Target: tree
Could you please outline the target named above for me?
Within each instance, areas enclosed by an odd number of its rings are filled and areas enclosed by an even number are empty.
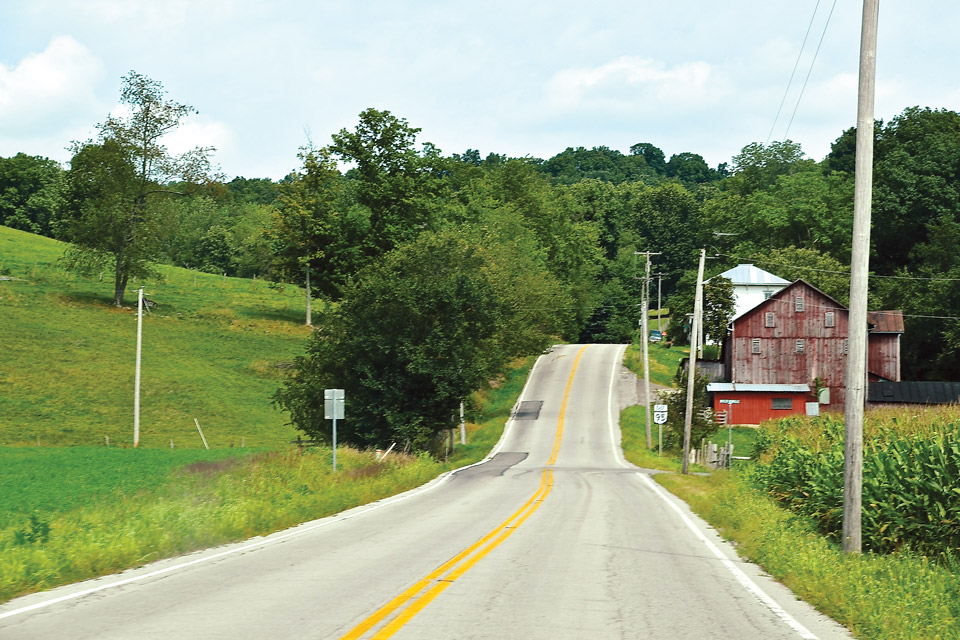
[[[59,184],[63,171],[58,163],[45,157],[33,156],[19,153],[9,158],[0,158],[0,224],[42,235],[51,236],[53,213],[58,205],[59,193]]]
[[[771,142],[768,146],[756,142],[743,146],[740,153],[732,157],[734,178],[726,183],[726,188],[742,195],[768,188],[774,184],[779,176],[805,170],[812,170],[816,165],[814,161],[804,159],[804,154],[800,145],[789,140]]]
[[[328,153],[356,166],[346,174],[356,182],[356,201],[370,211],[369,248],[371,259],[416,237],[423,230],[436,228],[436,197],[440,183],[432,172],[432,164],[440,154],[430,143],[425,144],[422,155],[414,147],[419,128],[410,127],[406,119],[396,117],[389,111],[380,111],[371,108],[361,112],[359,122],[354,132],[344,129],[333,135]]]
[[[666,173],[666,161],[664,152],[662,150],[650,143],[636,143],[630,147],[631,154],[637,156],[641,156],[647,165],[658,175],[662,175]]]
[[[345,283],[375,255],[379,255],[379,249],[372,244],[371,215],[369,209],[357,203],[354,190],[340,172],[329,148],[315,149],[305,148],[299,153],[304,166],[283,187],[274,219],[269,232],[276,242],[275,269],[281,281],[303,283],[308,269],[312,277],[307,295],[319,294],[338,299]],[[308,317],[307,324],[312,324],[312,319]]]
[[[715,276],[704,284],[703,309],[703,330],[705,339],[717,344],[721,344],[726,337],[729,324],[735,311],[735,301],[732,281],[722,276]]]
[[[687,152],[672,155],[665,167],[665,173],[667,177],[677,178],[682,184],[691,186],[715,181],[720,178],[717,172],[709,168],[702,156],[698,154]]]
[[[569,306],[560,286],[544,267],[535,250],[535,238],[502,211],[482,226],[450,229],[437,233],[427,232],[364,268],[346,288],[341,303],[327,308],[304,356],[296,359],[296,375],[274,396],[297,428],[313,437],[328,440],[320,389],[333,386],[345,388],[351,413],[338,432],[339,438],[365,447],[396,440],[415,449],[429,449],[435,434],[449,427],[458,402],[494,375],[514,356],[537,352],[550,344],[561,319],[554,309]]]
[[[123,80],[120,102],[131,109],[130,115],[123,117],[110,116],[99,127],[99,140],[74,144],[65,202],[59,216],[60,236],[74,244],[65,255],[68,267],[94,272],[112,261],[114,269],[114,304],[121,307],[129,277],[151,274],[151,262],[160,256],[162,224],[153,205],[157,198],[181,192],[168,187],[174,180],[191,184],[205,179],[209,173],[208,149],[197,148],[179,156],[172,156],[163,144],[163,137],[177,128],[193,109],[189,106],[165,100],[162,84],[132,70]]]
[[[732,283],[729,279],[718,276],[714,276],[704,281],[703,294],[703,326],[705,339],[717,343],[721,343],[726,336],[727,328],[735,310],[735,302]],[[690,327],[682,320],[693,314],[696,277],[696,270],[687,270],[679,281],[677,287],[668,300],[672,318],[676,318],[676,324],[671,323],[671,338],[680,342],[688,342]]]
[[[675,375],[676,387],[680,391],[661,393],[660,401],[668,405],[668,418],[663,430],[663,446],[665,450],[682,451],[684,436],[687,389],[687,370],[685,369]],[[713,418],[707,392],[708,379],[697,370],[694,379],[694,399],[690,441],[692,446],[698,446],[701,440],[710,436],[718,430],[718,426]]]

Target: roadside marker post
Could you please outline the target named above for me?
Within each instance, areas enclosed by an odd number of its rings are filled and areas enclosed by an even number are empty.
[[[662,456],[662,440],[663,424],[667,423],[668,415],[668,405],[664,404],[655,404],[653,408],[653,422],[658,425],[658,456]]]
[[[332,419],[332,443],[333,471],[336,472],[337,465],[336,460],[337,434],[337,419],[344,419],[344,405],[345,393],[343,389],[325,389],[324,394],[324,407],[325,419]]]
[[[719,402],[728,405],[727,415],[728,437],[728,447],[732,446],[732,409],[733,405],[739,404],[741,400],[735,399],[720,399]]]

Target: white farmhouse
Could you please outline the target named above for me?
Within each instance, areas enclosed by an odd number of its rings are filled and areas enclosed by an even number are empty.
[[[720,275],[732,281],[735,304],[733,319],[739,318],[743,314],[756,306],[790,284],[788,281],[756,267],[752,264],[741,264],[720,274]]]

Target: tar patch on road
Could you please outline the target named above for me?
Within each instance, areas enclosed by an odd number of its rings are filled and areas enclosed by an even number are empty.
[[[524,401],[517,404],[512,417],[515,420],[534,420],[538,419],[543,403],[543,401]]]
[[[528,452],[501,452],[494,455],[488,462],[459,471],[455,475],[459,477],[478,476],[502,476],[506,470],[528,458]]]

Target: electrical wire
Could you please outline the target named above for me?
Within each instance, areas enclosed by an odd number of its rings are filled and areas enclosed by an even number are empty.
[[[794,66],[776,115],[765,143],[768,144],[772,136],[791,86],[810,32],[820,4],[820,0],[817,0],[814,10],[809,23]]]
[[[839,275],[846,276],[850,276],[850,271],[840,271],[799,265],[795,265],[753,258],[751,257],[746,258],[739,256],[727,254],[716,254],[716,255],[740,262],[744,260],[748,260],[752,263],[757,263],[772,266]],[[869,274],[869,278],[911,281],[940,282],[960,282],[960,278],[893,275],[873,274]]]
[[[801,101],[820,49],[835,8],[837,0],[834,1],[824,27],[820,40],[816,49],[805,79],[789,122],[784,134],[784,140],[786,140],[791,126]]]

